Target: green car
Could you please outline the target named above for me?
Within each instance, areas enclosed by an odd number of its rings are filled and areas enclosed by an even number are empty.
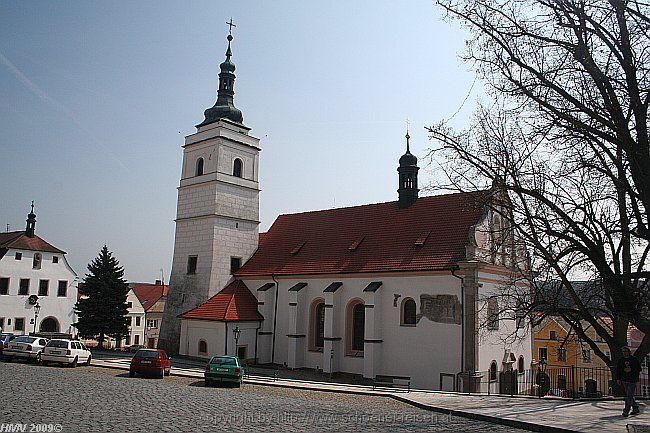
[[[240,387],[243,380],[244,368],[237,356],[213,356],[206,366],[204,374],[205,382],[205,386],[211,386],[217,383],[229,383],[236,384],[237,387]]]

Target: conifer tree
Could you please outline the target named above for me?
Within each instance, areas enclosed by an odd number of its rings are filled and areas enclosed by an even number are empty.
[[[128,325],[127,316],[128,312],[126,300],[129,289],[127,283],[123,278],[124,272],[123,268],[119,266],[119,262],[104,245],[98,256],[88,265],[89,272],[85,277],[83,283],[79,285],[80,298],[74,308],[79,319],[74,325],[77,329],[81,337],[97,339],[98,343],[98,348],[102,348],[107,337],[118,339],[125,338],[128,334]]]

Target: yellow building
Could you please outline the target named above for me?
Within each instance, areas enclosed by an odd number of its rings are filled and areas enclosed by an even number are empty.
[[[568,324],[559,318],[547,317],[534,330],[533,350],[534,362],[538,367],[538,374],[543,363],[548,380],[549,393],[561,396],[569,396],[574,394],[585,395],[606,395],[610,392],[611,382],[611,374],[607,365],[601,358],[594,354],[592,349],[573,332]],[[585,331],[590,339],[595,342],[604,353],[609,354],[607,345],[597,335],[592,327],[585,325]]]

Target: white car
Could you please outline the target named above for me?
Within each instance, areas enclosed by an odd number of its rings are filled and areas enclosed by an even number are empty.
[[[48,342],[41,356],[42,363],[46,364],[51,362],[65,364],[75,367],[79,364],[83,363],[86,365],[90,365],[91,359],[91,353],[84,344],[78,341],[63,339],[53,339]]]
[[[22,358],[34,360],[37,362],[41,361],[42,352],[48,341],[46,338],[33,336],[19,336],[9,342],[7,348],[3,350],[3,354],[6,359],[10,360],[14,358]]]

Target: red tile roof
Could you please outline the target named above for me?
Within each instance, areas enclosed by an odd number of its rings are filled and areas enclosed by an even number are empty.
[[[235,280],[214,296],[202,304],[178,316],[183,319],[190,319],[207,320],[228,322],[237,321],[259,321],[263,320],[263,316],[258,312],[258,303],[257,299],[250,291],[243,281],[239,280]]]
[[[484,214],[484,205],[489,193],[484,192],[460,193],[419,198],[411,207],[399,209],[396,202],[391,202],[279,216],[269,230],[264,234],[257,250],[235,275],[239,278],[258,276],[329,274],[371,272],[436,270],[449,269],[465,257],[465,248],[469,241],[469,229],[479,222]]]
[[[22,231],[10,232],[0,233],[0,249],[17,249],[39,251],[65,254],[65,252],[55,247],[38,236],[29,237]]]
[[[169,285],[160,284],[142,283],[131,283],[129,286],[134,292],[146,311],[147,311],[162,297],[167,295]]]

